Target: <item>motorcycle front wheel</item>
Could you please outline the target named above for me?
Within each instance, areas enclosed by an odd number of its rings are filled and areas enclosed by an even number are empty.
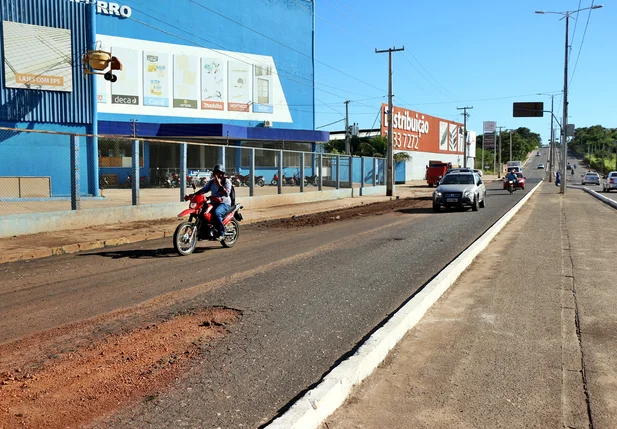
[[[264,179],[258,179],[257,181],[257,185],[261,187],[262,187],[266,184],[265,183]]]
[[[225,227],[225,236],[224,240],[221,240],[221,245],[226,248],[231,248],[235,244],[239,237],[240,232],[239,229],[239,224],[236,219],[232,219]]]
[[[176,229],[173,238],[174,249],[181,255],[184,256],[190,255],[195,250],[197,243],[197,232],[193,230],[196,228],[196,224],[189,222],[181,222]]]

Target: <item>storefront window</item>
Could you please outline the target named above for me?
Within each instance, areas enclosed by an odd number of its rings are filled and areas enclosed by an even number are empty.
[[[132,142],[124,139],[114,139],[100,138],[98,143],[99,149],[99,167],[132,167]],[[140,142],[140,167],[144,167],[144,146],[143,142]]]

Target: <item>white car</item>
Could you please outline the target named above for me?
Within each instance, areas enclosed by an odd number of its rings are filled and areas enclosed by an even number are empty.
[[[600,176],[598,173],[592,172],[588,172],[583,175],[582,181],[582,185],[583,185],[591,184],[600,186]]]
[[[605,192],[609,192],[614,189],[617,189],[617,171],[613,171],[608,173],[604,180],[603,187],[603,191]]]
[[[471,207],[473,211],[478,211],[478,209],[486,207],[486,188],[481,179],[477,174],[469,172],[457,172],[446,174],[433,194],[433,210],[438,213],[442,206],[447,208],[454,207]]]

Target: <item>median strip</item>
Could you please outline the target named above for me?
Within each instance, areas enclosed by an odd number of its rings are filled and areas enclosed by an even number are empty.
[[[428,283],[361,346],[355,354],[337,366],[313,389],[308,392],[296,402],[282,415],[265,427],[269,429],[301,429],[316,428],[345,401],[354,386],[360,383],[374,371],[409,330],[414,327],[429,309],[457,279],[532,196],[543,182],[542,181],[480,237],[438,274],[433,280]]]

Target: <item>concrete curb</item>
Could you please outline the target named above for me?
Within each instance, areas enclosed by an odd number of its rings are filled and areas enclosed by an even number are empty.
[[[593,196],[599,200],[615,209],[617,209],[617,201],[615,201],[602,195],[596,191],[593,190],[583,186],[568,186],[569,188],[576,189],[580,189]]]
[[[334,368],[315,388],[308,392],[286,412],[266,427],[270,429],[315,429],[345,401],[353,387],[369,376],[385,358],[389,352],[424,315],[428,310],[457,279],[460,275],[489,244],[544,182],[542,179],[527,195],[444,269],[393,316],[362,345],[355,354]]]

